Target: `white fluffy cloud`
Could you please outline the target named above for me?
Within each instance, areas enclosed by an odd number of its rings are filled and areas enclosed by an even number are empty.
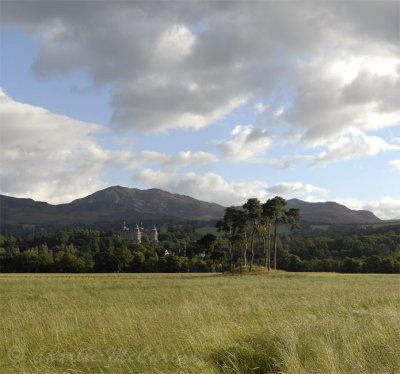
[[[263,201],[276,195],[281,195],[287,197],[301,196],[309,193],[324,194],[328,191],[322,188],[298,182],[292,183],[283,183],[269,187],[266,183],[261,181],[243,182],[228,182],[219,175],[214,173],[206,173],[200,174],[196,173],[174,174],[168,173],[160,170],[156,171],[149,169],[144,169],[134,175],[134,180],[150,187],[155,187],[182,194],[188,195],[204,201],[215,202],[225,206],[234,205],[241,205],[249,198],[256,197]]]
[[[327,189],[312,185],[308,184],[304,184],[300,182],[290,183],[284,182],[268,188],[268,191],[272,194],[288,196],[293,196],[309,194],[327,195],[329,192]]]
[[[112,124],[117,129],[157,132],[175,128],[200,128],[214,123],[245,103],[254,104],[259,115],[264,116],[269,126],[284,124],[290,128],[286,138],[299,139],[310,145],[322,145],[346,133],[352,127],[363,131],[397,125],[400,118],[398,85],[400,81],[399,14],[398,0],[380,2],[277,2],[265,1],[253,3],[249,6],[241,2],[230,2],[221,7],[219,2],[113,2],[42,1],[28,2],[3,1],[1,23],[20,26],[24,32],[40,36],[40,49],[31,69],[38,77],[65,74],[77,69],[87,71],[94,87],[108,83],[111,88]]]
[[[400,199],[395,198],[391,197],[383,197],[383,198],[376,200],[368,202],[353,198],[343,199],[336,199],[335,201],[348,207],[352,209],[359,210],[366,210],[373,211],[375,215],[379,218],[384,219],[400,219]]]
[[[263,191],[264,185],[262,182],[236,183],[229,183],[215,173],[210,173],[200,174],[191,172],[184,174],[172,174],[161,171],[154,171],[150,169],[144,169],[134,175],[134,180],[150,187],[160,188],[177,193],[191,196],[200,200],[219,203],[223,205],[242,204],[249,197],[259,196],[262,198],[268,195]]]
[[[224,141],[217,141],[216,144],[217,148],[222,152],[227,160],[231,162],[259,162],[263,160],[257,157],[263,155],[271,144],[271,138],[269,132],[261,129],[253,127],[249,125],[247,126],[236,126],[231,133],[231,139]]]
[[[317,155],[313,161],[313,165],[325,164],[364,155],[373,156],[383,151],[394,150],[399,150],[400,146],[389,144],[381,138],[374,136],[368,136],[362,132],[354,129],[347,134],[338,138],[335,140],[327,144],[327,151],[324,151]]]
[[[53,203],[67,202],[83,196],[109,185],[104,180],[104,174],[111,169],[124,170],[139,169],[146,166],[155,165],[167,172],[175,171],[192,165],[201,167],[217,160],[215,156],[206,152],[179,152],[177,156],[147,151],[135,154],[129,149],[110,150],[102,147],[97,137],[107,131],[101,126],[74,120],[65,116],[54,114],[45,109],[14,101],[0,89],[1,147],[1,181],[0,192],[18,197],[28,197]]]
[[[101,175],[107,165],[118,164],[122,158],[126,160],[129,156],[125,151],[108,151],[101,148],[94,135],[103,133],[104,129],[100,126],[77,121],[61,115],[54,114],[42,108],[16,102],[0,90],[1,144],[1,192],[15,196],[32,197],[54,203],[65,202],[97,190],[106,185],[101,180]]]

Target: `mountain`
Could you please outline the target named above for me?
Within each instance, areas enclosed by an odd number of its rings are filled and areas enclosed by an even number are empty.
[[[52,205],[42,202],[36,202],[31,199],[23,199],[0,195],[1,224],[55,224],[60,225],[83,224],[92,224],[100,222],[126,221],[131,222],[143,220],[181,219],[188,220],[207,220],[219,218],[223,216],[224,207],[214,203],[203,202],[187,196],[175,194],[156,189],[142,190],[115,186],[102,190],[83,198],[75,200],[68,204]]]
[[[294,208],[299,208],[302,221],[313,223],[326,224],[369,224],[383,222],[378,218],[371,212],[364,210],[352,210],[343,205],[333,202],[323,202],[311,203],[296,199],[287,200],[287,209]]]
[[[17,198],[0,195],[0,221],[2,225],[19,225],[23,224],[44,225],[77,225],[81,224],[92,225],[100,223],[112,223],[126,221],[131,224],[136,221],[152,221],[157,222],[174,219],[203,221],[222,218],[224,211],[224,207],[214,203],[203,202],[187,196],[171,193],[157,189],[142,190],[118,186],[114,186],[94,193],[86,197],[75,200],[67,204],[52,205],[44,202],[37,202],[31,199]],[[287,208],[300,208],[302,221],[306,222],[324,224],[369,224],[382,222],[373,213],[366,211],[355,211],[334,202],[320,203],[310,203],[295,199],[288,200]]]

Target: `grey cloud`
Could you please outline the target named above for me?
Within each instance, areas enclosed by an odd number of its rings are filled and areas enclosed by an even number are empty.
[[[361,71],[354,80],[344,87],[342,94],[343,101],[346,103],[355,104],[374,103],[379,106],[382,112],[390,112],[398,110],[400,105],[400,74],[395,78],[388,76],[378,76],[366,71]],[[398,64],[398,69],[400,69],[400,64]]]
[[[259,156],[265,154],[266,150],[270,147],[271,141],[271,137],[269,132],[258,128],[254,128],[251,126],[236,126],[231,133],[232,137],[228,140],[220,141],[215,142],[216,146],[224,155],[227,160],[233,162],[263,162],[263,159],[259,158]]]
[[[245,141],[248,144],[254,142],[262,138],[269,138],[271,137],[271,133],[258,128],[254,128],[253,131],[248,134]]]
[[[390,82],[369,72],[368,93],[360,94],[363,86],[357,79],[350,83],[340,82],[340,70],[328,73],[333,60],[345,64],[350,56],[372,57],[387,54],[398,58],[399,7],[397,1],[373,2],[267,2],[139,1],[131,2],[109,1],[52,1],[20,2],[22,1],[2,1],[2,24],[19,26],[26,32],[42,36],[40,50],[31,70],[38,76],[46,77],[55,74],[66,74],[75,69],[87,70],[94,86],[109,83],[111,88],[112,123],[115,129],[154,132],[183,127],[200,128],[214,123],[247,100],[251,104],[261,100],[270,106],[272,112],[284,106],[283,116],[276,118],[266,112],[265,117],[268,126],[285,124],[309,144],[323,143],[345,133],[349,127],[369,128],[360,112],[393,114],[398,112],[396,87],[399,80]],[[173,27],[182,27],[182,35],[164,48],[165,55],[157,55],[157,43]],[[377,104],[374,108],[356,105],[361,100],[363,104]],[[185,54],[179,55],[180,48],[186,48]],[[376,87],[382,96],[372,93]],[[383,90],[389,83],[392,88]],[[185,40],[185,35],[193,40]]]
[[[342,21],[342,28],[352,33],[356,33],[358,37],[362,39],[361,42],[387,43],[388,42],[394,46],[399,47],[399,38],[400,26],[399,22],[400,10],[398,1],[394,0],[386,1],[365,1],[360,2],[356,1],[336,2],[335,6],[338,18]]]

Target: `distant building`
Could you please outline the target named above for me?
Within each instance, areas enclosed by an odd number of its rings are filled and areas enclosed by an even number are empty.
[[[123,224],[123,225],[119,232],[119,236],[123,239],[135,240],[134,239],[134,235],[133,230],[129,229],[126,225],[125,220]]]
[[[149,240],[152,242],[158,242],[158,233],[156,228],[155,225],[154,225],[149,234]]]
[[[158,233],[156,228],[154,224],[153,229],[149,230],[144,229],[142,223],[140,229],[137,223],[135,228],[131,229],[127,227],[125,222],[124,220],[123,226],[119,232],[119,236],[123,239],[127,239],[137,241],[135,242],[141,243],[142,235],[147,234],[151,242],[158,242]]]
[[[135,241],[138,241],[136,242],[141,243],[141,240],[142,234],[138,225],[136,223],[136,227],[134,229],[134,234],[133,236]]]

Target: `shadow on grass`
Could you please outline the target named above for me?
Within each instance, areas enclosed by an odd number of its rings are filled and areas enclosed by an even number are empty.
[[[276,347],[279,346],[279,338],[270,336],[259,336],[240,341],[229,347],[212,353],[211,358],[220,372],[226,374],[240,373],[275,374],[281,372],[281,368],[282,360]]]

